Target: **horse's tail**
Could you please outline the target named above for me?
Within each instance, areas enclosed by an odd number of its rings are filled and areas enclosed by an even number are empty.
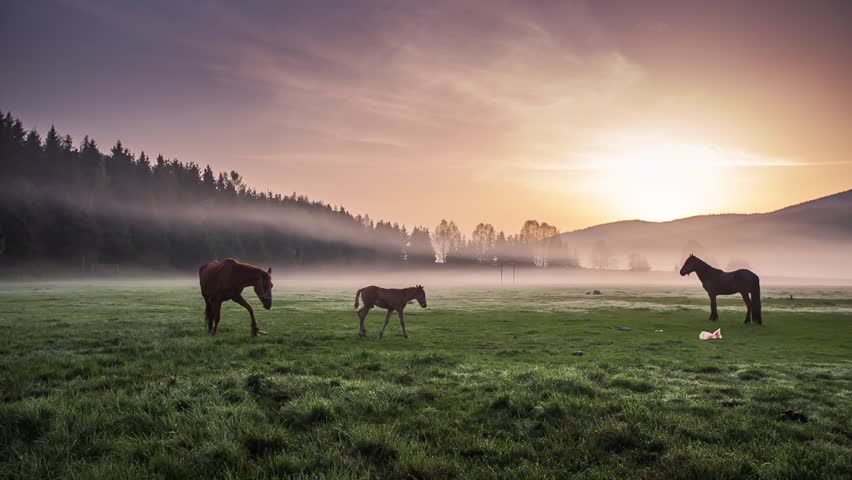
[[[754,287],[751,292],[752,319],[759,324],[763,323],[762,322],[762,316],[760,295],[760,291],[759,278],[756,278]]]
[[[363,289],[358,289],[355,295],[355,299],[354,308],[357,309],[359,308],[359,297]]]

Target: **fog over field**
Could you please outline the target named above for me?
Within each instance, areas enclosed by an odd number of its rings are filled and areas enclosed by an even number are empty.
[[[624,221],[528,241],[502,253],[493,244],[486,260],[474,258],[475,251],[456,248],[445,253],[446,264],[428,264],[429,255],[439,256],[434,235],[431,252],[418,252],[427,257],[427,264],[416,266],[404,261],[393,264],[370,262],[353,255],[351,260],[314,260],[314,267],[278,261],[273,253],[261,256],[250,253],[243,260],[274,265],[279,281],[335,285],[365,283],[431,283],[441,285],[499,285],[501,264],[503,286],[515,283],[520,285],[549,284],[583,285],[622,284],[684,284],[684,280],[674,273],[689,253],[694,253],[720,269],[751,268],[770,284],[844,285],[852,283],[852,191],[846,192],[766,214],[701,216],[668,222]],[[406,245],[401,245],[399,236],[365,235],[364,226],[347,218],[319,214],[306,208],[189,202],[161,202],[156,208],[108,197],[94,197],[86,192],[6,185],[19,202],[47,205],[67,211],[124,221],[131,225],[176,225],[189,232],[228,231],[269,232],[375,252],[390,258],[406,255]],[[125,270],[160,270],[159,266],[130,261],[125,263]],[[76,271],[76,266],[54,264],[46,271]],[[633,268],[631,255],[644,261],[645,268]],[[193,269],[178,268],[176,273],[193,275]],[[550,268],[536,268],[533,263],[550,264]],[[581,268],[564,268],[578,263]]]

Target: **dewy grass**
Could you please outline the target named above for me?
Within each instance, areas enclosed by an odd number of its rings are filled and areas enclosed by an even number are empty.
[[[635,289],[609,293],[599,302],[577,289],[430,291],[428,310],[412,309],[407,318],[410,339],[403,339],[395,320],[381,341],[375,338],[383,316],[374,312],[367,320],[369,338],[359,341],[351,291],[277,292],[273,311],[256,311],[267,336],[250,338],[248,317],[240,306],[225,304],[219,337],[207,337],[198,293],[192,288],[139,287],[65,289],[61,286],[3,289],[0,301],[0,478],[453,478],[842,478],[852,472],[852,364],[848,342],[852,335],[852,315],[828,307],[849,307],[849,292],[796,294],[793,300],[767,291],[765,326],[744,325],[732,298],[717,325],[708,322],[705,300],[692,294]],[[699,342],[698,331],[722,326],[722,341]],[[573,301],[583,302],[583,309],[568,308]],[[690,308],[648,308],[650,304]]]

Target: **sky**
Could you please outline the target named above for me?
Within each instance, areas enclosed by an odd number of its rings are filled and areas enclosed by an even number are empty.
[[[443,218],[456,221],[467,235],[479,221],[514,234],[528,218],[547,222],[565,231],[622,219],[666,220],[705,213],[762,212],[852,188],[852,28],[852,2],[744,1],[575,1],[377,1],[373,2],[75,1],[6,0],[0,4],[0,108],[43,132],[53,125],[79,142],[88,133],[106,151],[119,138],[129,149],[240,172],[252,187],[284,193],[296,192],[373,217],[431,228]]]

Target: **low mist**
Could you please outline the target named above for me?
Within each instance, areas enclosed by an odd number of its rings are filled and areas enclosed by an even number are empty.
[[[311,263],[282,261],[271,251],[260,255],[244,254],[241,259],[275,267],[277,282],[335,286],[345,286],[378,283],[392,285],[424,284],[495,287],[562,284],[593,288],[599,285],[631,284],[642,285],[687,285],[697,279],[685,280],[675,273],[690,252],[721,269],[749,268],[762,276],[765,282],[815,284],[852,284],[850,244],[841,231],[800,234],[794,231],[778,236],[777,225],[764,222],[747,228],[749,238],[744,239],[729,228],[718,229],[719,217],[710,217],[710,228],[717,228],[713,235],[707,235],[694,226],[661,240],[650,234],[620,234],[614,225],[603,232],[572,232],[522,244],[495,246],[475,252],[457,245],[444,251],[444,263],[435,264],[434,240],[431,250],[419,252],[419,262],[413,261],[410,242],[398,236],[377,235],[349,217],[324,214],[300,206],[224,205],[212,202],[187,203],[163,201],[155,208],[116,199],[97,198],[79,191],[14,187],[6,190],[21,204],[37,204],[96,218],[119,219],[127,225],[169,225],[169,229],[195,233],[239,231],[263,236],[272,234],[352,248],[349,258],[314,259]],[[119,278],[132,272],[143,277],[166,272],[192,277],[201,258],[191,265],[164,267],[155,263],[148,265],[142,259],[118,261],[115,271],[100,268],[91,272],[84,265],[82,272]],[[40,275],[64,270],[74,274],[79,268],[76,262],[41,262],[47,266]],[[7,276],[25,276],[22,269],[6,268]],[[381,254],[379,259],[364,258],[364,251]],[[736,219],[742,229],[744,220]]]

